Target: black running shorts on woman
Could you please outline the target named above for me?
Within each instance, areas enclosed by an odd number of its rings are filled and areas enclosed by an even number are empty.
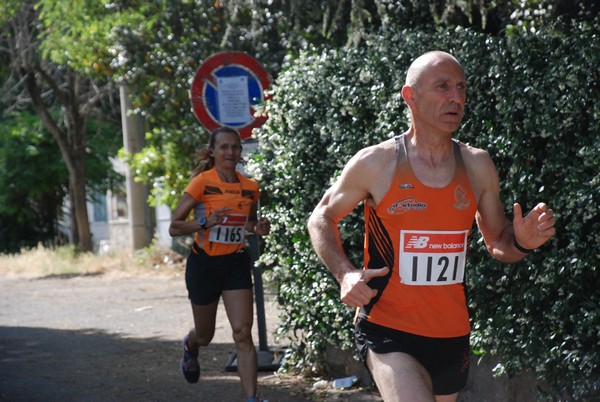
[[[358,318],[356,326],[355,336],[356,346],[366,366],[366,356],[369,349],[373,352],[382,354],[396,352],[409,354],[421,363],[429,374],[432,381],[435,395],[449,395],[461,391],[465,386],[467,381],[469,368],[469,335],[451,338],[433,338],[416,335],[380,326]]]
[[[193,304],[202,305],[206,305],[218,301],[221,295],[222,291],[228,290],[251,289],[252,285],[251,273],[252,263],[249,253],[244,249],[234,253],[217,256],[210,256],[200,249],[195,246],[188,256],[186,266],[186,285],[188,292],[188,297]]]

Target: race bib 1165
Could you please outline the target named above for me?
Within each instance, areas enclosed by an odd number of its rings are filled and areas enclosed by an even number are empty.
[[[209,239],[212,242],[227,244],[241,244],[245,242],[245,227],[247,219],[247,215],[228,215],[224,222],[219,225],[210,228]]]
[[[429,286],[455,284],[463,282],[466,256],[468,231],[420,231],[402,230],[400,234],[400,251],[399,256],[400,278],[401,282],[408,285],[422,285]]]

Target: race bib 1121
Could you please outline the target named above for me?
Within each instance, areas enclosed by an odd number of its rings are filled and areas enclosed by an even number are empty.
[[[464,279],[465,264],[466,258],[468,231],[424,231],[402,230],[400,234],[400,251],[399,256],[400,278],[401,282],[408,285],[420,285],[425,286],[446,285],[458,283],[462,283]]]

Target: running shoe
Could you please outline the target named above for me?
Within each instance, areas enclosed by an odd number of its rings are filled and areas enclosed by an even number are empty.
[[[198,382],[200,375],[200,367],[198,361],[198,354],[192,354],[188,349],[188,336],[186,335],[183,339],[182,343],[183,355],[180,363],[180,367],[181,371],[185,378],[189,383],[194,383]]]
[[[265,400],[261,399],[257,396],[253,396],[249,398],[248,398],[246,402],[268,402],[268,400]]]

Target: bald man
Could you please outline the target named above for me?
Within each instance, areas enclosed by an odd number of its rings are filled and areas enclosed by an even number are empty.
[[[468,378],[470,325],[464,288],[464,275],[469,236],[475,219],[491,257],[506,263],[515,263],[525,258],[530,251],[539,247],[555,234],[554,212],[541,201],[524,217],[520,205],[515,202],[512,223],[505,215],[499,192],[499,180],[496,168],[488,153],[453,139],[453,134],[461,124],[466,101],[467,85],[464,72],[458,61],[448,53],[436,51],[420,55],[409,68],[401,94],[410,110],[410,128],[402,135],[361,150],[349,160],[337,182],[327,191],[311,215],[308,227],[313,246],[317,254],[339,283],[342,302],[357,309],[355,338],[359,352],[384,400],[389,402],[420,401],[454,402]],[[360,203],[364,203],[365,228],[364,265],[361,270],[353,266],[343,250],[338,223]]]

